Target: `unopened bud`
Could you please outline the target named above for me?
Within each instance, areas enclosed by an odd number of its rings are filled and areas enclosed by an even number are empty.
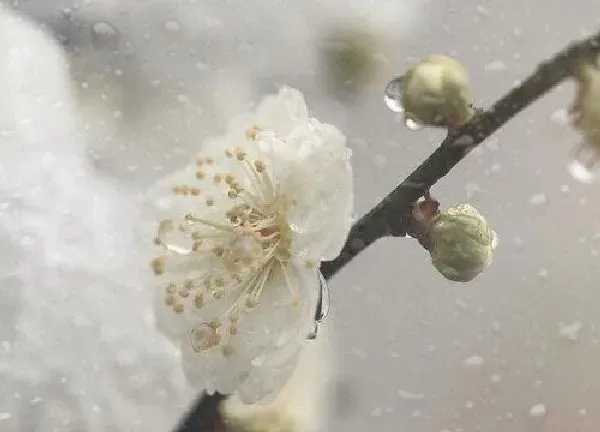
[[[496,235],[490,228],[483,217],[470,204],[459,204],[435,217],[431,223],[429,235],[431,243],[430,250],[433,265],[446,278],[453,281],[464,282],[470,281],[478,275],[491,263],[493,251],[496,245]]]

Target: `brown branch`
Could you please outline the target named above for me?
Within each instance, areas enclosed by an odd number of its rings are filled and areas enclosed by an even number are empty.
[[[340,254],[335,260],[322,263],[321,270],[327,279],[331,277],[368,246],[380,238],[388,236],[405,236],[411,232],[412,220],[410,213],[412,205],[466,156],[471,150],[484,141],[513,117],[564,80],[574,74],[574,67],[580,59],[588,59],[598,55],[600,51],[600,32],[591,37],[571,45],[556,55],[551,59],[540,64],[534,73],[498,101],[488,110],[479,112],[473,119],[456,130],[449,133],[440,146],[413,172],[375,207],[358,221],[351,229],[347,241]]]
[[[574,74],[574,68],[580,59],[591,59],[600,52],[600,32],[591,37],[569,46],[551,59],[540,64],[534,73],[504,96],[489,109],[478,113],[472,120],[455,130],[451,131],[439,147],[412,173],[375,207],[354,224],[340,255],[335,260],[321,263],[321,271],[327,280],[331,278],[357,255],[378,239],[389,236],[403,237],[414,231],[414,221],[410,214],[413,204],[441,179],[474,148],[485,140],[518,113],[566,79]],[[218,408],[224,396],[217,394],[212,396],[202,395],[177,428],[175,432],[219,432],[222,425]]]

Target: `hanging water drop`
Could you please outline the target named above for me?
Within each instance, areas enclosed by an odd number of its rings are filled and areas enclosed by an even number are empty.
[[[412,118],[408,117],[406,117],[404,121],[405,122],[405,126],[410,130],[415,131],[420,130],[423,126],[423,125],[419,123]]]
[[[107,48],[114,49],[118,47],[119,34],[118,30],[111,24],[106,22],[101,21],[97,22],[92,26],[91,33],[92,44],[97,48]]]
[[[205,351],[219,344],[220,342],[220,337],[215,327],[208,323],[203,323],[198,326],[194,328],[190,331],[189,336],[190,342],[192,347],[195,352],[200,352]]]
[[[396,113],[401,113],[405,110],[402,104],[402,95],[404,87],[405,81],[404,76],[400,76],[391,80],[387,85],[385,89],[384,96],[384,100],[388,108],[392,111]]]
[[[497,247],[499,242],[499,238],[497,234],[494,230],[491,231],[492,235],[492,238],[491,246],[494,251]]]
[[[589,147],[584,144],[573,153],[573,158],[569,163],[567,167],[568,170],[573,177],[580,182],[588,184],[593,182],[596,178],[597,163],[598,159],[598,154],[594,149]]]

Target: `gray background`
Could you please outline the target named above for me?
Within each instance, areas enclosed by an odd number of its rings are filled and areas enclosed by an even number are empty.
[[[331,430],[436,432],[445,431],[598,431],[600,427],[600,296],[598,256],[600,252],[599,185],[579,185],[564,168],[579,137],[567,126],[565,108],[570,104],[574,85],[568,82],[518,116],[475,151],[432,191],[444,206],[467,200],[485,215],[501,239],[491,267],[472,284],[447,283],[432,269],[427,254],[410,239],[384,239],[359,256],[331,282],[336,342],[341,357],[339,390],[346,398],[332,419]],[[315,115],[342,128],[354,150],[356,213],[363,214],[431,152],[442,137],[441,132],[410,131],[384,106],[381,93],[387,80],[430,52],[451,53],[468,67],[478,105],[487,106],[563,45],[598,28],[600,3],[590,0],[562,1],[554,0],[465,2],[461,1],[354,2],[274,1],[119,2],[108,0],[88,4],[40,0],[20,0],[14,6],[55,29],[75,56],[75,73],[85,77],[109,65],[125,72],[114,84],[123,91],[118,103],[127,121],[142,114],[138,127],[151,123],[153,102],[170,111],[168,135],[181,140],[182,151],[174,151],[167,168],[187,158],[185,149],[197,144],[198,136],[218,131],[240,100],[252,100],[282,82],[302,89]],[[355,100],[336,100],[326,87],[316,59],[316,44],[329,24],[363,15],[379,33],[388,63]],[[136,191],[158,175],[152,168],[158,154],[141,156],[130,148],[108,149],[100,131],[95,156],[99,171]],[[129,55],[115,55],[91,42],[88,23],[107,20],[120,30],[119,44],[128,39]],[[212,106],[202,114],[203,123],[174,100],[181,93],[198,105]],[[540,419],[529,415],[530,407],[544,403],[548,413]],[[134,175],[126,168],[133,160],[141,163]],[[580,323],[580,331],[570,332],[563,327]],[[164,22],[172,19],[178,21],[178,31]],[[157,76],[164,80],[157,86],[149,85]],[[193,118],[194,129],[185,128]]]

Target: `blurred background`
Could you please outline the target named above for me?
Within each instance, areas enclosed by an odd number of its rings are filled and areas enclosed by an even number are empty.
[[[140,191],[166,172],[187,161],[205,138],[225,129],[228,119],[283,83],[301,89],[315,116],[344,130],[354,151],[356,213],[361,216],[427,157],[443,137],[442,131],[411,131],[382,102],[385,83],[431,52],[450,54],[468,67],[477,104],[485,108],[567,43],[600,29],[600,1],[588,0],[567,3],[557,0],[464,2],[453,0],[303,0],[202,0],[94,1],[16,0],[9,3],[50,30],[69,55],[81,115],[87,135],[86,154],[97,173],[122,191]],[[517,431],[537,432],[600,431],[600,185],[577,183],[565,168],[579,137],[568,125],[566,111],[573,97],[573,83],[566,83],[519,115],[472,153],[432,191],[445,207],[466,200],[484,214],[500,238],[493,265],[471,284],[457,284],[444,280],[431,266],[427,253],[411,239],[385,239],[372,246],[331,281],[333,331],[339,366],[330,392],[335,404],[328,431],[488,432]]]

